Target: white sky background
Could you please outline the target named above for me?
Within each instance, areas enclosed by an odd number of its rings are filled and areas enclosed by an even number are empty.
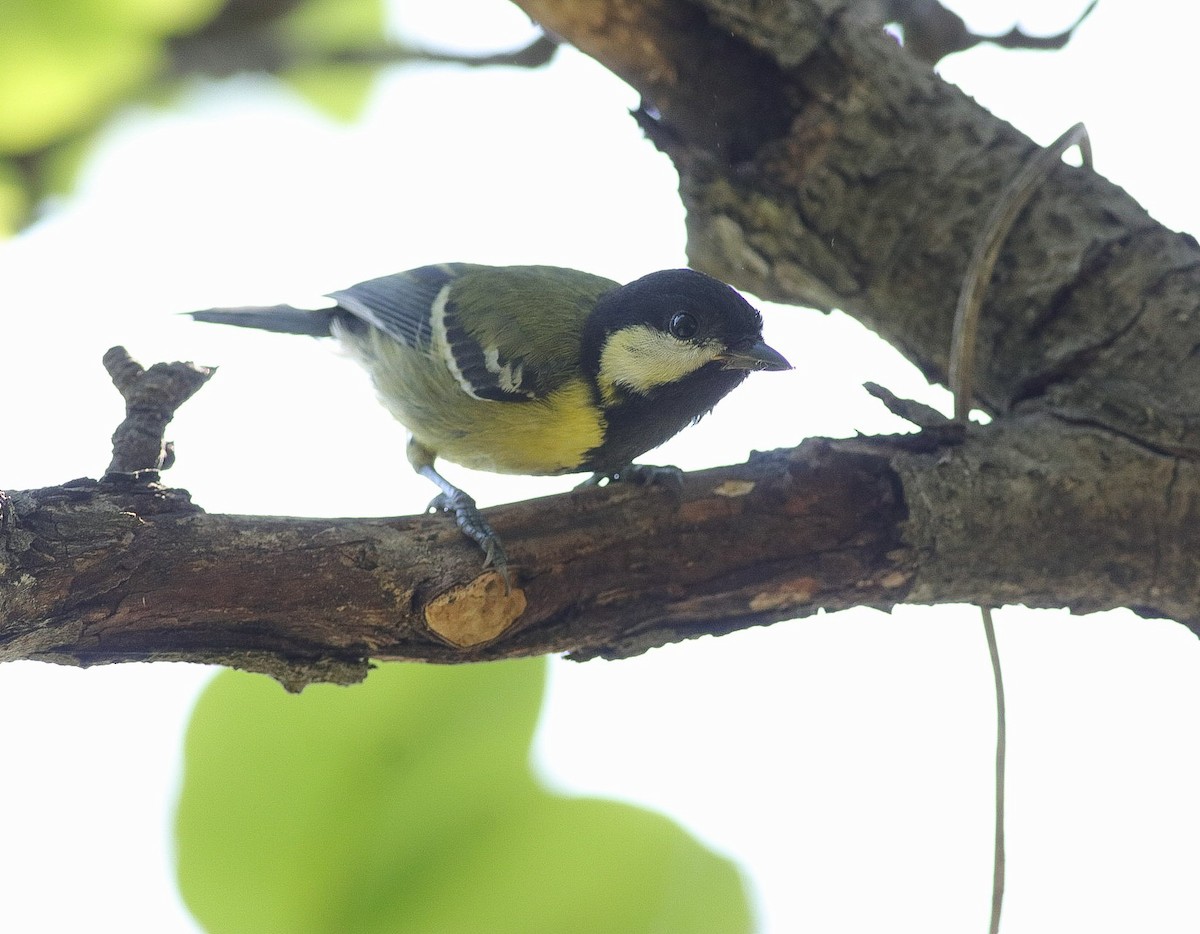
[[[419,511],[432,493],[405,465],[403,432],[374,402],[364,377],[318,342],[193,325],[172,315],[195,307],[289,300],[431,261],[554,262],[624,279],[685,262],[682,220],[673,171],[624,114],[637,97],[591,61],[565,49],[546,72],[404,68],[381,79],[365,119],[351,126],[330,125],[281,87],[248,78],[197,89],[178,112],[129,114],[88,166],[79,194],[24,237],[0,245],[5,434],[0,486],[19,490],[102,473],[122,406],[99,362],[105,348],[123,342],[143,363],[187,357],[222,368],[171,425],[179,463],[166,477],[209,511],[311,515],[391,515]],[[542,771],[559,788],[623,797],[667,812],[747,868],[765,932],[985,931],[990,887],[993,719],[991,679],[977,610],[946,607],[843,613],[670,647],[621,663],[557,664],[537,754]],[[1193,932],[1200,929],[1200,751],[1200,643],[1180,626],[1115,613],[1086,618],[1009,608],[996,617],[1008,692],[1010,754],[1007,932]],[[0,667],[0,931],[194,931],[173,890],[168,820],[178,777],[181,728],[208,670],[186,666],[128,666],[84,671],[20,662]],[[1034,54],[981,48],[944,62],[941,73],[1043,144],[1080,119],[1090,127],[1099,171],[1126,188],[1166,225],[1200,232],[1193,135],[1197,9],[1185,4],[1104,0],[1065,52]],[[812,435],[900,430],[900,425],[860,388],[867,379],[944,407],[948,398],[849,318],[767,305],[767,338],[797,365],[795,373],[755,375],[705,421],[648,458],[689,468],[726,463]],[[503,0],[396,3],[404,32],[439,46],[495,49],[522,44],[528,27]],[[1079,2],[955,3],[978,32],[1056,32],[1078,15]],[[557,492],[573,480],[497,479],[448,468],[483,503]]]

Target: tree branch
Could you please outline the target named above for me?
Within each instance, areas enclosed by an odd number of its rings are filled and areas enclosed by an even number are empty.
[[[499,578],[440,516],[355,521],[206,515],[186,495],[133,475],[9,494],[0,512],[0,660],[25,658],[85,665],[138,660],[217,662],[270,673],[295,690],[314,680],[353,681],[364,675],[368,658],[459,662],[564,651],[577,658],[629,656],[664,643],[853,606],[972,601],[1093,610],[1126,605],[1200,626],[1195,610],[1200,579],[1200,526],[1190,520],[1190,505],[1200,494],[1200,473],[1194,465],[1049,418],[1034,416],[972,428],[964,439],[939,432],[841,441],[813,440],[792,450],[756,455],[748,464],[687,474],[680,493],[615,485],[497,508],[487,515],[508,546],[515,589],[507,596]],[[1079,471],[1103,460],[1105,469]]]
[[[950,54],[966,50],[984,42],[1011,49],[1057,50],[1066,46],[1078,28],[1094,10],[1097,0],[1093,0],[1067,29],[1049,36],[1035,36],[1027,34],[1017,27],[1002,35],[988,36],[973,33],[967,28],[963,19],[936,0],[880,0],[867,6],[877,8],[878,25],[895,22],[902,28],[905,49],[920,59],[931,64]]]
[[[540,68],[551,60],[558,47],[557,41],[545,35],[538,36],[525,47],[510,51],[481,54],[455,53],[426,49],[394,42],[381,41],[342,48],[333,48],[301,43],[271,28],[263,28],[244,32],[207,31],[173,38],[168,45],[170,74],[177,78],[192,76],[223,77],[246,72],[282,73],[294,69],[322,66],[363,67],[421,64],[455,64],[467,67],[491,67],[496,66]]]
[[[1032,153],[1035,144],[944,82],[878,30],[859,26],[854,0],[798,0],[770,5],[740,0],[602,0],[585,6],[562,0],[517,0],[539,22],[617,72],[645,96],[641,117],[679,169],[692,264],[768,300],[850,312],[900,349],[932,380],[945,383],[956,298],[975,239],[994,203]],[[976,404],[997,415],[1038,409],[1108,429],[1190,457],[1200,452],[1200,379],[1193,378],[1200,341],[1200,252],[1194,239],[1158,226],[1127,194],[1093,172],[1064,165],[1054,170],[1017,222],[1000,255],[984,308]],[[744,104],[745,88],[770,88],[756,107]],[[741,92],[727,88],[728,74],[745,83]],[[704,60],[686,57],[690,48],[707,49]]]
[[[583,9],[565,0],[516,0],[533,17],[619,74],[645,96],[638,118],[679,169],[692,264],[767,299],[824,309],[841,308],[894,344],[933,381],[946,382],[957,293],[985,218],[1035,148],[1029,140],[929,71],[875,28],[863,28],[860,5],[850,0],[795,0],[771,5],[739,0],[603,0]],[[908,509],[937,497],[976,505],[964,537],[950,526],[909,525],[904,539],[928,559],[953,539],[955,556],[972,555],[981,539],[1002,549],[1042,538],[1048,517],[1064,538],[1041,557],[1063,574],[1040,594],[974,579],[972,559],[929,566],[924,558],[908,599],[1055,604],[1083,605],[1076,598],[1079,549],[1152,557],[1151,563],[1117,560],[1110,573],[1147,596],[1128,605],[1151,607],[1194,625],[1198,605],[1196,589],[1180,578],[1172,598],[1163,600],[1164,570],[1192,535],[1178,520],[1180,477],[1193,475],[1200,457],[1200,249],[1193,238],[1157,225],[1127,194],[1090,170],[1058,165],[1025,208],[1001,250],[987,293],[979,332],[975,403],[1008,422],[991,428],[1010,441],[993,459],[964,459],[971,443],[949,461],[965,472],[955,484],[899,469]],[[987,489],[986,475],[1003,462],[1015,482],[1028,455],[1028,479],[1060,494],[1077,481],[1092,489],[1103,523],[1058,527],[1059,503],[1003,483]],[[749,86],[773,88],[763,104],[773,135],[752,135],[760,110],[722,105],[734,99],[719,78],[706,84],[698,78],[735,72],[750,69]],[[726,37],[703,63],[681,59],[681,39],[663,25],[687,21],[691,34]],[[1143,505],[1169,521],[1151,529],[1127,510],[1141,496],[1103,481],[1110,469],[1121,483],[1144,488]],[[696,129],[700,101],[685,88],[704,88],[722,99],[709,107],[724,123],[720,131]],[[1008,521],[1010,495],[1030,508],[1022,521]],[[722,142],[733,138],[752,143],[738,153]]]

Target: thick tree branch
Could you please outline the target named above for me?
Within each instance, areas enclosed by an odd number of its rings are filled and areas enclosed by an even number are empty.
[[[602,0],[582,12],[565,0],[516,0],[537,19],[623,76],[645,96],[640,119],[677,166],[688,215],[689,255],[696,266],[769,299],[852,313],[894,344],[934,380],[945,383],[957,293],[985,219],[1033,150],[1033,143],[944,82],[877,30],[862,27],[861,5],[850,0],[792,0],[771,5],[745,0]],[[1153,529],[1131,519],[1129,496],[1103,478],[1143,489],[1163,517],[1192,509],[1178,484],[1197,469],[1200,447],[1200,252],[1194,239],[1160,227],[1124,192],[1089,170],[1058,166],[1017,220],[989,284],[979,332],[976,403],[1009,422],[993,428],[1011,447],[975,461],[962,452],[944,463],[962,471],[957,483],[942,483],[899,466],[908,508],[932,495],[959,502],[965,525],[909,525],[903,539],[924,555],[941,554],[952,538],[960,563],[924,562],[909,599],[962,599],[994,605],[1008,600],[1075,605],[1078,551],[1149,555],[1152,565],[1117,561],[1110,574],[1147,594],[1145,605],[1193,622],[1199,604],[1186,580],[1171,600],[1161,599],[1165,568],[1192,539],[1184,521]],[[785,128],[734,159],[709,131],[695,132],[693,111],[674,107],[680,93],[671,83],[695,80],[695,70],[727,74],[716,55],[701,66],[679,61],[679,40],[662,25],[686,19],[692,31],[730,37],[728,62],[753,71],[753,85],[774,88],[765,101],[768,124]],[[1011,524],[1007,496],[1035,506],[1014,488],[988,487],[987,475],[1002,463],[1017,476],[1022,458],[1029,458],[1027,477],[1062,495],[1076,481],[1103,493],[1105,522],[1063,526],[1059,554],[1041,553],[1045,566],[1060,568],[1041,595],[1018,594],[973,579],[972,537],[1005,548],[1034,541],[1061,516],[1052,496]],[[721,138],[751,140],[756,109],[713,108],[727,122]],[[1090,429],[1054,440],[1055,452],[1038,453],[1046,423]],[[641,37],[636,58],[611,48],[616,38],[631,33]],[[924,545],[913,535],[924,527],[933,537]],[[720,79],[706,86],[723,95]]]
[[[294,688],[314,680],[354,680],[364,673],[368,657],[453,662],[555,652],[616,658],[668,642],[853,606],[970,601],[1070,607],[1081,612],[1125,605],[1199,626],[1200,528],[1190,516],[1200,491],[1200,470],[1186,462],[1040,415],[972,428],[964,440],[935,433],[844,441],[811,441],[794,450],[757,455],[748,464],[686,475],[681,493],[614,486],[492,509],[488,516],[508,546],[515,581],[512,595],[442,517],[326,520],[205,515],[182,492],[124,478],[9,494],[0,529],[0,660],[28,658],[83,664],[141,660],[215,661],[270,672]]]
[[[933,380],[945,382],[955,300],[975,242],[994,201],[1023,166],[1034,144],[939,78],[878,30],[860,26],[860,6],[852,0],[796,0],[767,4],[743,0],[605,0],[583,6],[564,0],[517,0],[541,23],[613,69],[645,96],[642,119],[679,168],[692,264],[765,298],[854,314],[899,348]],[[1192,456],[1200,454],[1200,377],[1199,250],[1194,239],[1161,228],[1125,193],[1093,172],[1064,165],[1055,170],[1018,221],[999,259],[983,314],[976,402],[993,413],[1041,410],[1137,438],[1156,448]],[[757,88],[769,88],[757,107],[737,103]],[[707,112],[722,123],[720,131],[698,127]],[[704,60],[685,57],[693,46],[709,51]]]
[[[21,657],[83,663],[154,659],[232,662],[250,668],[272,655],[301,682],[322,659],[363,667],[368,657],[458,661],[562,651],[617,657],[663,642],[779,620],[816,601],[889,605],[909,580],[896,549],[900,509],[886,461],[872,454],[845,454],[829,460],[817,446],[797,460],[786,454],[760,457],[747,466],[689,476],[681,493],[616,485],[492,510],[489,514],[509,549],[515,591],[507,597],[495,571],[480,569],[478,554],[442,516],[368,521],[206,516],[183,493],[148,484],[78,481],[65,487],[11,494],[0,580],[0,660]]]

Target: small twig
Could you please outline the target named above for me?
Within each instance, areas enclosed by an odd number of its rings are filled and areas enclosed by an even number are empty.
[[[206,383],[216,371],[216,367],[203,367],[190,362],[158,363],[147,369],[131,358],[126,349],[120,346],[111,348],[104,356],[103,364],[126,403],[126,417],[113,434],[113,457],[105,475],[130,474],[145,470],[159,470],[168,468],[174,458],[173,448],[163,442],[165,429],[179,407]]]
[[[884,11],[884,17],[902,27],[905,48],[914,56],[931,64],[935,64],[949,54],[964,51],[982,43],[989,43],[1008,49],[1054,50],[1064,48],[1081,24],[1095,8],[1097,0],[1093,0],[1071,26],[1056,34],[1048,36],[1032,36],[1015,27],[1005,34],[994,36],[977,34],[970,31],[961,17],[935,0],[890,0]]]
[[[1085,126],[1081,123],[1070,128],[1049,147],[1039,151],[1029,160],[1005,190],[987,218],[982,236],[978,239],[961,286],[955,316],[949,366],[949,385],[954,397],[954,419],[966,423],[972,402],[975,352],[978,324],[984,296],[1006,237],[1035,190],[1059,161],[1067,149],[1078,145],[1084,166],[1090,168],[1092,164],[1090,143]]]
[[[1000,660],[991,608],[981,607],[981,611],[990,659],[993,670],[997,717],[996,751],[995,756],[995,805],[993,890],[989,934],[998,934],[1005,883],[1006,856],[1005,851],[1005,827],[1006,721],[1006,706]]]
[[[468,67],[486,67],[499,66],[537,68],[549,63],[557,50],[559,44],[557,40],[543,33],[527,46],[513,51],[476,55],[461,53],[451,53],[419,48],[409,48],[388,44],[347,49],[329,54],[329,62],[335,64],[384,65],[398,62],[405,63],[434,63],[456,64]]]
[[[932,407],[918,401],[901,398],[882,385],[872,382],[862,384],[870,394],[882,402],[889,411],[923,430],[934,430],[943,429],[953,425],[954,421]]]
[[[978,40],[996,45],[1002,48],[1015,49],[1046,50],[1052,51],[1064,48],[1082,23],[1088,18],[1097,5],[1098,0],[1093,0],[1069,27],[1059,33],[1048,36],[1032,36],[1015,27],[1007,33],[997,36],[975,36]]]
[[[553,57],[560,43],[554,38],[543,33],[526,46],[516,50],[478,55],[467,53],[452,53],[420,48],[392,42],[366,42],[357,46],[335,49],[287,41],[271,29],[239,33],[201,33],[177,38],[169,44],[170,73],[178,77],[197,75],[220,77],[249,72],[281,73],[296,68],[331,66],[374,67],[428,63],[456,64],[468,67],[500,66],[538,68],[548,63]]]

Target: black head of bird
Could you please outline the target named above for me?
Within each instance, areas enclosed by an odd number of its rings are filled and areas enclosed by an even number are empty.
[[[790,369],[786,360],[762,340],[762,316],[734,290],[719,281],[690,269],[656,272],[602,295],[583,326],[582,368],[598,394],[605,421],[604,443],[589,453],[585,468],[597,473],[616,471],[704,416],[752,371]]]

